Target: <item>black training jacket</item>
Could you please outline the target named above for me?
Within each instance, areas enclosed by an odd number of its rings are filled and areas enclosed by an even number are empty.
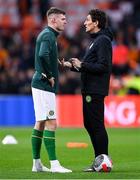
[[[86,51],[85,55],[82,62],[80,70],[81,74],[82,88],[81,86],[82,93],[91,94],[95,94],[104,95],[104,96],[108,95],[109,87],[110,76],[112,67],[112,46],[111,42],[113,38],[112,31],[111,33],[110,29],[106,28],[107,29],[100,30],[99,32],[92,34],[90,34],[91,38],[91,42],[89,46]]]

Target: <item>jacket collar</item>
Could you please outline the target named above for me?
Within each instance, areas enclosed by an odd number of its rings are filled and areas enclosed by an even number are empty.
[[[99,31],[95,33],[91,33],[90,36],[90,37],[94,39],[95,38],[99,35],[101,34],[101,30],[99,30]]]
[[[56,37],[59,35],[59,32],[58,32],[54,29],[48,26],[47,27],[48,29],[54,33]]]
[[[112,42],[113,38],[113,34],[112,30],[108,27],[103,29],[102,29],[96,33],[94,33],[90,34],[90,37],[94,39],[98,36],[100,35],[104,35],[108,36],[108,39],[109,37]]]

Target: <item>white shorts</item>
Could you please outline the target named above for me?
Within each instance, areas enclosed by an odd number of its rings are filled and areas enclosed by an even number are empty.
[[[34,105],[34,108],[36,121],[40,121],[47,120],[56,119],[56,100],[55,93],[50,92],[34,88],[32,88],[32,93]]]

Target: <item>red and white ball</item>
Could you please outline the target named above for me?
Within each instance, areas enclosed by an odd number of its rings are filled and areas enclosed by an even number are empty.
[[[107,155],[106,154],[102,154],[100,155],[95,158],[94,169],[98,172],[110,172],[112,170],[113,166],[111,158]]]

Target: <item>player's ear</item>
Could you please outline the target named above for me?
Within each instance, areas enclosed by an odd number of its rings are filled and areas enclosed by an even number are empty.
[[[55,23],[56,22],[56,18],[54,16],[52,19],[52,23]]]

